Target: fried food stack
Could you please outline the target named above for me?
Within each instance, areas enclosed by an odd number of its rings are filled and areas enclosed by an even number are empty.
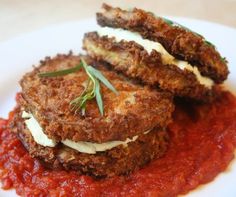
[[[53,58],[47,58],[23,77],[20,83],[22,90],[11,126],[31,155],[37,158],[46,166],[53,169],[75,170],[79,172],[97,177],[108,177],[127,174],[141,168],[155,158],[162,157],[168,147],[169,140],[167,127],[171,120],[172,113],[174,109],[173,97],[179,97],[200,102],[209,102],[215,98],[217,87],[227,78],[228,70],[225,59],[221,57],[214,46],[198,34],[176,23],[148,12],[135,8],[129,11],[116,8],[103,4],[103,12],[97,13],[97,22],[101,26],[97,31],[86,33],[83,39],[83,47],[88,55],[58,55]],[[83,58],[87,64],[97,69],[117,89],[118,95],[111,91],[106,86],[101,85],[104,113],[103,115],[99,110],[96,99],[91,100],[86,103],[86,114],[71,109],[71,101],[84,92],[88,74],[84,69],[67,75],[41,78],[39,73],[51,72],[66,69],[70,69],[79,64]]]

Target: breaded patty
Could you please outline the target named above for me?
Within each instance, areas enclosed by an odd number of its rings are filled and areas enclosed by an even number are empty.
[[[103,152],[99,152],[95,154],[91,154],[81,153],[66,146],[60,143],[55,147],[45,147],[40,145],[36,143],[24,123],[24,121],[21,117],[21,109],[17,108],[15,111],[13,120],[11,124],[12,130],[16,132],[26,149],[28,150],[32,157],[38,158],[42,162],[48,167],[55,169],[59,169],[63,168],[69,170],[73,169],[84,174],[92,175],[96,177],[103,177],[107,176],[110,177],[116,175],[127,174],[142,167],[154,158],[157,158],[162,156],[167,148],[168,142],[168,134],[165,130],[159,129],[154,129],[146,134],[141,134],[136,141],[128,143],[129,144],[125,147],[122,145],[109,150]]]
[[[104,63],[95,62],[90,57],[84,57],[87,63],[99,69],[106,78],[111,82],[118,92],[118,96],[102,85],[101,88],[104,106],[104,116],[100,115],[95,98],[88,102],[86,108],[86,115],[82,116],[80,113],[76,113],[71,109],[70,102],[81,94],[84,89],[84,84],[87,79],[87,75],[83,69],[77,72],[68,75],[57,77],[40,78],[38,74],[42,72],[46,72],[64,69],[74,67],[80,63],[80,56],[69,55],[59,55],[54,58],[47,58],[43,61],[31,72],[26,74],[21,81],[22,92],[20,102],[21,110],[32,113],[43,129],[43,132],[51,139],[58,141],[69,139],[76,142],[81,141],[95,142],[100,143],[110,141],[119,140],[123,141],[127,138],[141,134],[155,127],[164,127],[171,121],[171,114],[174,108],[171,94],[160,91],[153,90],[146,86],[132,83],[126,78],[108,69]]]
[[[204,85],[200,84],[197,78],[193,73],[186,69],[182,70],[173,64],[164,64],[161,57],[160,53],[154,50],[149,54],[143,47],[136,43],[132,41],[128,42],[124,40],[118,42],[113,38],[109,38],[106,36],[99,36],[96,32],[86,33],[83,40],[83,46],[84,48],[90,56],[100,61],[105,61],[110,63],[111,67],[118,71],[120,71],[128,77],[141,80],[142,82],[152,86],[157,86],[164,90],[170,91],[172,93],[178,96],[185,97],[189,97],[198,100],[208,101],[214,98],[214,86],[210,88]]]
[[[207,76],[214,80],[216,83],[220,83],[226,79],[229,72],[227,67],[226,62],[220,55],[216,48],[197,33],[190,31],[186,28],[163,18],[158,17],[151,13],[140,9],[135,8],[132,10],[123,10],[119,8],[114,8],[108,5],[103,4],[104,12],[97,13],[97,20],[99,25],[126,29],[134,32],[138,32],[142,37],[150,40],[157,41],[162,44],[169,53],[176,57],[187,61],[197,66],[200,71],[202,75]]]

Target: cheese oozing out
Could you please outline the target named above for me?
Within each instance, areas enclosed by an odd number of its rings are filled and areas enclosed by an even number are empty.
[[[132,139],[128,138],[124,141],[112,141],[101,143],[83,142],[84,141],[76,142],[72,141],[67,139],[61,142],[65,145],[80,152],[92,154],[95,154],[96,152],[100,152],[112,149],[113,148],[120,145],[127,146],[128,143],[131,142],[135,141],[138,137],[139,136],[134,136]]]
[[[60,142],[67,146],[80,152],[90,154],[96,154],[96,152],[99,152],[109,150],[120,145],[127,146],[128,143],[134,141],[138,139],[138,136],[135,136],[131,138],[128,138],[124,141],[110,141],[102,143],[95,143],[83,141],[75,142],[71,140],[67,139]],[[22,116],[22,118],[26,119],[25,122],[26,125],[34,139],[36,143],[37,143],[43,146],[54,147],[58,144],[53,140],[48,138],[48,136],[44,133],[42,128],[39,123],[34,117],[31,113],[26,113],[28,112],[23,111]],[[150,131],[147,131],[143,133],[146,134]]]
[[[25,123],[27,127],[31,133],[36,143],[37,143],[43,146],[53,147],[56,146],[56,142],[53,140],[48,138],[47,135],[45,135],[42,128],[38,122],[31,113],[26,113],[28,112],[23,111],[22,116],[22,118],[26,118]]]
[[[98,35],[101,36],[107,36],[110,38],[115,38],[115,42],[119,42],[123,40],[126,41],[133,41],[140,45],[150,54],[152,50],[154,50],[160,53],[162,58],[163,64],[171,64],[175,65],[182,70],[186,69],[194,74],[199,82],[201,84],[208,88],[212,87],[214,83],[213,80],[207,77],[201,75],[201,74],[196,66],[193,66],[186,61],[176,59],[175,57],[170,54],[166,50],[159,42],[155,42],[147,39],[142,38],[140,34],[119,28],[102,27],[97,30]]]

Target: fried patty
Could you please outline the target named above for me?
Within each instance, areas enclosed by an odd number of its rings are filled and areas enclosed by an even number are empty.
[[[120,75],[112,71],[103,63],[95,61],[88,57],[84,57],[87,63],[99,69],[106,78],[111,82],[120,95],[115,95],[112,91],[108,90],[105,86],[101,85],[101,89],[104,106],[104,116],[100,115],[95,98],[87,103],[86,110],[85,117],[71,109],[70,102],[81,94],[84,89],[83,83],[87,80],[87,75],[83,69],[75,73],[58,77],[39,78],[38,74],[42,72],[46,72],[59,70],[74,67],[80,63],[80,56],[69,54],[67,55],[59,55],[53,58],[47,58],[43,61],[31,72],[26,74],[20,82],[22,89],[20,102],[21,110],[32,113],[43,129],[44,133],[50,138],[58,142],[64,140],[69,139],[73,141],[84,141],[100,143],[110,141],[119,140],[123,141],[136,135],[139,135],[155,127],[165,127],[171,120],[171,114],[174,108],[172,101],[172,96],[168,93],[161,91],[153,90],[146,86],[136,84]]]
[[[97,20],[99,25],[126,29],[134,32],[138,32],[142,37],[151,40],[156,41],[162,44],[167,51],[178,59],[182,59],[187,61],[192,64],[197,66],[200,71],[202,75],[207,76],[214,80],[216,83],[220,83],[224,81],[227,77],[229,72],[227,66],[226,61],[221,57],[219,53],[214,46],[207,41],[200,35],[189,30],[179,25],[160,17],[158,17],[151,13],[140,9],[135,8],[132,10],[123,10],[119,8],[114,8],[106,4],[103,4],[104,12],[97,13]]]
[[[109,38],[106,36],[100,36],[95,32],[91,32],[85,34],[83,41],[83,47],[89,55],[99,61],[105,61],[109,63],[115,70],[120,71],[128,77],[141,80],[142,82],[152,86],[157,86],[164,90],[170,91],[173,94],[178,96],[191,98],[197,100],[208,101],[214,98],[214,92],[215,87],[210,89],[204,85],[200,84],[198,80],[194,74],[186,69],[182,70],[175,65],[171,64],[164,65],[162,61],[161,54],[153,49],[149,55],[143,47],[133,41],[129,42],[123,40],[119,42],[116,42],[115,38]]]
[[[91,175],[97,177],[110,177],[116,175],[127,174],[135,170],[139,169],[149,162],[154,158],[157,158],[162,156],[166,150],[168,145],[168,134],[165,130],[156,128],[146,134],[141,134],[136,141],[128,143],[128,147],[123,147],[123,145],[114,148],[103,152],[99,152],[95,154],[91,154],[81,153],[66,146],[60,143],[55,147],[45,147],[40,145],[36,143],[24,123],[24,121],[21,117],[21,110],[19,106],[15,111],[13,120],[11,123],[12,130],[17,133],[17,134],[25,147],[29,152],[31,156],[39,159],[47,167],[55,169],[75,170],[81,173]]]

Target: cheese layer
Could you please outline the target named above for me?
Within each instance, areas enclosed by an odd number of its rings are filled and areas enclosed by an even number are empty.
[[[147,39],[142,38],[140,34],[119,28],[102,27],[97,30],[98,35],[101,36],[107,36],[110,38],[115,38],[116,42],[119,42],[123,40],[126,41],[133,41],[140,45],[150,54],[152,50],[154,50],[160,53],[162,58],[163,64],[171,64],[175,65],[182,70],[186,69],[187,70],[193,73],[196,77],[199,83],[203,85],[208,88],[212,87],[214,83],[210,78],[201,75],[201,74],[196,66],[193,66],[186,61],[176,59],[175,57],[170,54],[166,50],[159,42],[155,42]]]
[[[139,136],[134,136],[132,139],[128,138],[124,141],[112,141],[101,143],[95,143],[83,141],[75,142],[71,140],[67,139],[60,142],[67,146],[80,152],[90,154],[96,154],[96,152],[99,152],[109,150],[120,145],[127,146],[128,142],[132,142],[139,138],[137,137]],[[36,143],[46,147],[46,146],[50,147],[54,147],[58,144],[53,140],[48,138],[48,136],[44,133],[42,128],[39,123],[34,117],[31,113],[26,113],[28,112],[23,111],[22,116],[22,118],[26,119],[25,122],[26,125],[34,139]],[[147,131],[143,133],[146,134],[150,131]]]
[[[56,142],[53,140],[48,138],[47,135],[45,135],[42,128],[38,122],[34,117],[33,115],[24,111],[23,110],[22,117],[22,118],[26,118],[25,123],[27,127],[31,133],[36,143],[37,143],[43,146],[54,147],[56,146]]]

